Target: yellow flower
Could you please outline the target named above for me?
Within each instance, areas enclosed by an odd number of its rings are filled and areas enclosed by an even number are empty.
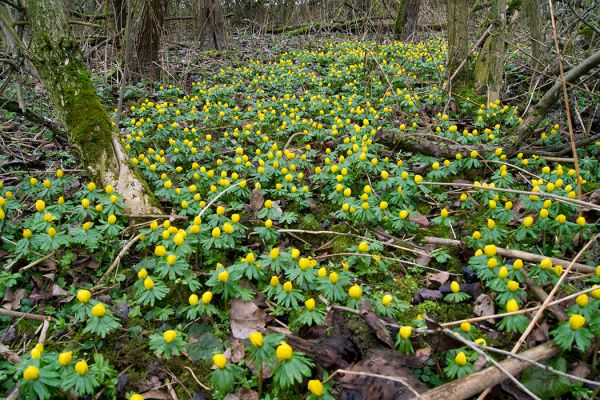
[[[273,205],[271,200],[266,200],[264,203],[264,207],[268,209],[272,208],[272,204]]]
[[[358,251],[361,252],[368,252],[369,250],[369,246],[368,242],[364,241],[363,241],[359,243],[358,247]]]
[[[329,279],[331,283],[336,284],[338,282],[339,278],[338,274],[335,272],[331,272],[329,275]]]
[[[172,342],[176,339],[177,336],[177,332],[174,330],[168,330],[163,333],[163,337],[164,341],[168,344]]]
[[[474,343],[479,344],[477,345],[487,346],[487,343],[484,338],[479,338],[475,339]]]
[[[270,285],[274,287],[279,285],[280,283],[279,278],[277,276],[273,275],[270,280]]]
[[[322,396],[324,393],[324,389],[323,385],[320,380],[309,380],[307,387],[310,392],[314,395],[318,397]]]
[[[90,191],[90,192],[95,190],[96,188],[96,184],[94,182],[90,182],[87,186],[88,191]]]
[[[283,287],[284,291],[288,293],[292,291],[293,290],[293,286],[291,281],[286,281],[283,285]]]
[[[213,292],[207,291],[205,292],[204,292],[201,298],[203,304],[209,304],[211,301],[213,296],[212,293]]]
[[[520,270],[523,266],[523,261],[520,259],[516,259],[513,264],[513,268],[516,270]]]
[[[506,308],[507,312],[515,312],[519,310],[519,306],[516,300],[514,299],[509,299],[506,304]]]
[[[43,353],[37,348],[33,348],[31,351],[31,358],[34,359],[39,359],[41,357],[41,353]]]
[[[458,282],[453,280],[450,286],[453,293],[458,293],[460,290],[460,286]]]
[[[72,360],[73,351],[69,351],[67,352],[63,352],[58,355],[58,361],[61,366],[67,366]]]
[[[463,366],[466,365],[467,361],[467,358],[464,352],[459,352],[455,357],[455,361],[459,366]]]
[[[129,400],[144,400],[144,398],[141,394],[135,393],[130,396]]]
[[[577,218],[576,223],[580,226],[582,227],[586,225],[586,221],[585,217],[581,216]]]
[[[110,215],[107,220],[108,224],[113,225],[111,224],[115,224],[117,219],[115,215]]]
[[[222,354],[218,353],[220,354],[217,354],[213,355],[212,360],[214,364],[217,368],[222,369],[226,367],[227,361],[226,357]]]
[[[597,299],[600,299],[600,285],[594,285],[593,288],[597,288],[596,289],[592,291],[592,296]]]
[[[100,318],[101,318],[106,315],[106,311],[105,307],[102,303],[98,303],[93,307],[91,311],[93,316]]]
[[[86,361],[85,360],[81,360],[77,362],[75,366],[75,370],[78,374],[82,376],[86,374],[88,371],[88,365]]]
[[[221,234],[221,229],[218,227],[216,227],[212,229],[211,236],[215,239],[219,238]]]
[[[155,255],[159,257],[163,257],[166,255],[166,251],[167,252],[165,247],[161,245],[157,245],[155,249]]]
[[[183,245],[183,244],[185,240],[184,236],[180,233],[178,231],[178,233],[174,235],[173,240],[176,245],[179,246]]]
[[[78,300],[82,303],[88,303],[91,298],[92,295],[90,291],[85,289],[82,289],[78,291],[76,296]]]
[[[218,279],[219,281],[224,283],[228,281],[229,278],[229,274],[227,270],[224,270],[218,274]]]
[[[40,376],[40,372],[38,367],[31,365],[24,370],[23,374],[23,378],[28,381],[32,381],[37,380]]]
[[[249,339],[251,343],[254,347],[262,347],[264,339],[262,333],[258,332],[254,332],[249,335]]]
[[[492,219],[488,219],[487,224],[487,225],[490,230],[495,228],[496,225],[494,220]]]
[[[166,260],[168,265],[173,266],[175,263],[177,259],[175,255],[171,254],[170,255],[166,257],[168,258]]]
[[[498,273],[498,277],[502,279],[506,278],[508,275],[508,269],[505,267],[503,266],[499,269]]]
[[[549,258],[545,258],[541,260],[540,264],[540,268],[543,269],[548,269],[552,267],[552,262]]]
[[[511,280],[507,283],[507,287],[509,291],[514,292],[519,289],[519,284],[517,281]]]
[[[402,326],[399,331],[400,337],[405,340],[409,339],[412,335],[413,330],[412,327],[408,326]]]
[[[576,303],[581,307],[585,307],[588,304],[589,298],[586,294],[581,294],[583,295],[579,295],[576,299]]]
[[[153,289],[155,285],[154,282],[151,278],[147,277],[143,282],[145,289],[150,290],[152,290]]]
[[[289,360],[292,358],[293,350],[291,346],[285,342],[281,342],[281,344],[277,347],[276,351],[276,355],[277,359],[284,362]]]
[[[246,255],[244,261],[249,264],[251,264],[255,262],[255,255],[251,252]]]
[[[199,299],[197,295],[195,294],[191,294],[188,299],[189,305],[192,306],[196,305],[198,303]]]
[[[232,224],[228,222],[225,222],[223,226],[223,231],[227,234],[232,234],[235,230]]]
[[[275,258],[276,260],[279,256],[280,252],[279,248],[275,247],[271,249],[269,253],[269,257],[274,260]]]
[[[440,213],[440,216],[443,218],[447,218],[449,214],[448,210],[447,208],[443,208]]]
[[[523,226],[527,228],[531,226],[533,223],[533,218],[532,216],[528,216],[524,218],[523,222]]]
[[[381,301],[382,305],[383,305],[387,307],[388,306],[392,303],[393,299],[392,295],[388,294],[386,294],[382,297]]]
[[[463,332],[468,333],[470,332],[472,327],[470,323],[468,322],[464,322],[460,324],[460,328]]]
[[[308,269],[311,265],[311,261],[307,258],[303,257],[301,258],[300,259],[298,265],[301,270],[305,270]]]
[[[307,310],[312,311],[315,307],[315,303],[316,303],[314,299],[312,298],[309,299],[305,301],[305,306]]]
[[[487,257],[493,257],[496,255],[497,251],[497,249],[495,245],[491,244],[492,245],[486,245],[484,248],[484,253],[485,253]]]
[[[362,295],[362,289],[359,285],[355,284],[356,285],[351,286],[348,291],[349,296],[354,299],[359,299]]]
[[[472,238],[475,240],[479,240],[481,237],[481,233],[478,231],[474,231],[472,235]]]
[[[574,314],[570,316],[569,321],[570,326],[572,330],[577,330],[584,326],[586,322],[585,318],[581,315],[577,314]]]
[[[35,204],[35,207],[38,212],[43,212],[46,206],[45,202],[42,200],[37,200]]]
[[[273,223],[274,222],[270,219],[267,219],[264,224],[264,226],[268,229],[270,229],[272,227]]]
[[[415,175],[414,179],[415,183],[419,184],[420,183],[423,181],[423,177],[420,175]]]

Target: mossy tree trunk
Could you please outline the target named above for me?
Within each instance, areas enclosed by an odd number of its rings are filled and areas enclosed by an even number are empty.
[[[418,16],[420,5],[420,0],[400,0],[398,11],[394,24],[394,35],[396,39],[403,40],[411,37],[416,30]]]
[[[490,42],[489,51],[489,71],[486,84],[487,88],[487,98],[489,104],[499,99],[504,83],[504,68],[506,40],[506,7],[507,5],[506,0],[492,0],[491,4],[492,26],[492,31],[489,38]]]
[[[469,48],[469,39],[468,18],[470,1],[466,0],[447,0],[447,16],[448,38],[447,70],[448,76],[452,76],[464,59],[468,56]],[[466,68],[462,68],[453,81],[453,84],[461,85],[465,83],[469,74]]]
[[[113,131],[112,122],[107,112],[101,104],[82,58],[80,47],[71,34],[68,23],[68,13],[62,0],[29,0],[27,4],[27,14],[30,22],[31,32],[30,51],[32,55],[32,61],[46,89],[57,116],[64,124],[69,136],[69,140],[79,151],[83,164],[97,182],[114,185],[116,191],[123,195],[131,213],[138,214],[152,213],[157,210],[152,206],[142,181],[131,170],[123,153],[119,142]]]
[[[133,43],[133,50],[128,60],[132,72],[142,78],[152,79],[156,78],[159,64],[159,53],[160,47],[168,5],[168,0],[138,0],[134,2],[132,17],[134,16],[132,33]]]
[[[541,5],[539,0],[524,0],[524,5],[523,3],[525,13],[528,23],[529,32],[531,39],[531,66],[537,70],[541,70],[544,62],[544,54],[542,49],[542,45],[544,42],[544,23],[542,19]]]

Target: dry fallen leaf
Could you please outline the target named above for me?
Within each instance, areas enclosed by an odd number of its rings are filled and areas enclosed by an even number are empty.
[[[264,329],[267,317],[265,312],[257,307],[254,302],[246,302],[235,300],[231,302],[230,313],[230,317],[231,329],[233,337],[237,339],[245,339],[249,338],[250,333]]]

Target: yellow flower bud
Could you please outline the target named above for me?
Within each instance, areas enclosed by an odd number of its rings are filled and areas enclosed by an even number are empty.
[[[463,352],[459,352],[455,357],[455,361],[459,366],[463,366],[467,364],[467,358],[465,353]]]
[[[323,385],[320,380],[309,380],[307,387],[308,389],[314,396],[319,397],[323,395],[324,393],[324,389]]]
[[[40,373],[39,368],[33,365],[29,365],[23,372],[23,378],[28,381],[32,381],[36,380],[40,377]]]
[[[93,307],[91,311],[93,316],[100,318],[104,317],[106,313],[106,311],[105,307],[102,303],[98,303]]]
[[[227,360],[224,354],[215,354],[214,356],[213,354],[212,360],[214,364],[217,368],[221,369],[225,368],[226,364],[227,364]]]
[[[586,322],[585,318],[581,315],[577,314],[574,314],[570,316],[569,321],[570,326],[572,330],[577,330],[584,326]]]
[[[254,347],[262,347],[264,339],[262,333],[258,332],[254,332],[249,335],[249,339],[251,343]]]
[[[58,361],[61,366],[67,366],[72,360],[73,351],[68,351],[68,352],[64,352],[59,354],[58,357]]]
[[[78,300],[82,303],[88,303],[91,298],[92,295],[90,291],[85,289],[82,289],[78,291],[76,296]]]
[[[177,336],[177,332],[174,330],[168,330],[163,333],[163,337],[164,341],[168,344],[172,342],[176,339]]]
[[[82,376],[86,374],[88,371],[88,365],[86,361],[85,360],[81,360],[77,362],[75,366],[75,370],[78,374]]]
[[[276,355],[277,359],[284,362],[289,360],[291,359],[293,354],[293,350],[291,346],[285,342],[283,342],[277,347],[276,351]]]

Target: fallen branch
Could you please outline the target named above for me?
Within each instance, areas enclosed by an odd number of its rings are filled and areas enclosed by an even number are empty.
[[[125,254],[142,236],[142,234],[138,234],[129,241],[122,249],[117,256],[113,262],[107,270],[95,284],[94,289],[97,289],[102,281],[107,278],[110,274],[119,264],[121,260]]]
[[[455,182],[440,182],[424,181],[419,184],[438,186],[453,186],[471,188],[477,189],[517,194],[529,195],[533,195],[550,198],[575,205],[585,207],[592,210],[600,211],[600,206],[590,202],[582,201],[552,194],[544,192],[535,192],[519,190],[494,187]]]
[[[469,398],[479,393],[487,388],[498,384],[507,379],[505,373],[500,371],[494,366],[492,366],[481,371],[430,390],[420,396],[426,400],[461,400]],[[544,360],[552,357],[559,353],[560,349],[550,341],[519,354],[523,358],[534,361]],[[522,360],[512,358],[503,361],[498,364],[513,377],[529,366],[530,363]]]
[[[565,268],[569,266],[571,262],[569,261],[553,257],[548,257],[536,254],[518,250],[502,248],[503,247],[496,247],[497,254],[506,257],[523,259],[521,260],[532,263],[538,263],[545,258],[549,258],[554,265],[560,265]],[[463,247],[467,245],[463,242],[458,240],[426,236],[424,239],[425,242],[431,244],[442,245],[456,247]],[[595,268],[591,266],[579,263],[573,263],[573,269],[579,272],[588,273],[595,273]]]
[[[527,137],[529,133],[535,129],[546,116],[548,111],[559,99],[563,83],[568,84],[573,84],[581,77],[585,75],[600,64],[600,50],[596,50],[594,53],[584,60],[577,66],[568,71],[564,76],[564,79],[558,79],[555,83],[533,107],[524,121],[520,126],[515,133],[517,137],[521,139],[521,141]]]
[[[493,364],[495,368],[502,373],[509,379],[522,391],[527,394],[534,399],[540,400],[538,396],[537,396],[524,386],[519,380],[514,377],[512,373],[508,371],[505,367],[488,355],[481,349],[472,342],[466,339],[454,332],[446,328],[442,328],[442,332],[461,342],[471,349],[476,352],[483,357],[489,362]]]
[[[32,320],[41,321],[52,320],[52,318],[53,317],[36,314],[27,313],[5,309],[0,307],[0,315],[5,316],[7,316],[15,318],[20,318]]]

